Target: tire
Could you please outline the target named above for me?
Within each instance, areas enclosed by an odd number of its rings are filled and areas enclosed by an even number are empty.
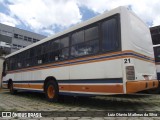
[[[10,92],[12,95],[17,93],[17,90],[14,90],[13,86],[13,82],[10,82],[9,85]]]
[[[45,86],[45,93],[46,99],[50,102],[57,102],[58,100],[58,96],[59,92],[57,84],[53,81],[51,81],[47,82],[47,84]]]

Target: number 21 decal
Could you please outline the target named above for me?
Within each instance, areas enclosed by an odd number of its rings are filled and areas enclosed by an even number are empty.
[[[131,62],[130,58],[126,58],[125,60],[124,58],[124,63],[127,64],[127,63],[131,63]]]

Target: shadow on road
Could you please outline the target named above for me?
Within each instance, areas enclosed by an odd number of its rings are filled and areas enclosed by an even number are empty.
[[[111,110],[129,110],[133,111],[138,110],[145,107],[153,106],[153,104],[149,102],[151,98],[149,97],[152,95],[134,94],[132,95],[110,95],[106,96],[88,97],[78,97],[64,96],[60,96],[59,102],[55,104],[78,107],[78,106],[86,108],[86,107],[94,109]],[[18,92],[16,95],[16,96],[28,98],[34,100],[39,100],[42,102],[47,102],[45,98],[45,95],[41,93],[25,92]],[[6,92],[2,94],[11,94],[8,92]]]

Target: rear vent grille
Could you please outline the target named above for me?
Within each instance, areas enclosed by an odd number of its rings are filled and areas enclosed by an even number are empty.
[[[134,66],[126,66],[126,76],[127,80],[135,80],[135,71]]]

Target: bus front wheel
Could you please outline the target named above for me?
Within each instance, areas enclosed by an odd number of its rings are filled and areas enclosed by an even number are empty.
[[[57,102],[58,100],[58,88],[57,84],[53,81],[49,81],[49,83],[48,81],[45,87],[45,95],[48,101],[51,102]]]

